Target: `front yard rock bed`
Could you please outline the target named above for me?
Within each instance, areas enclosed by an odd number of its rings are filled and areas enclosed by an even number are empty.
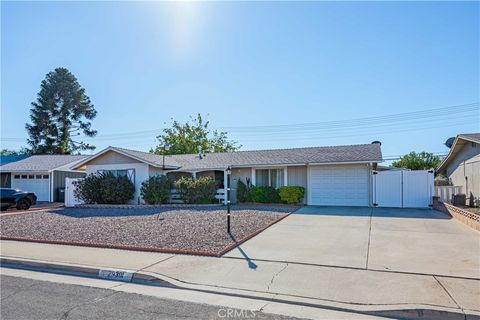
[[[262,206],[232,206],[231,215],[231,234],[227,233],[226,227],[227,215],[225,207],[211,206],[194,206],[190,207],[162,206],[163,207],[121,208],[68,208],[18,215],[0,216],[0,235],[2,239],[30,241],[76,245],[105,247],[151,251],[219,256],[283,218],[299,207],[291,206],[274,207]]]

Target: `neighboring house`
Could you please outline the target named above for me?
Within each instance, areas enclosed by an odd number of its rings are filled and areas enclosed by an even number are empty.
[[[467,198],[467,204],[470,204],[471,199],[478,204],[480,197],[480,133],[476,133],[472,134],[458,134],[452,145],[449,153],[443,160],[437,170],[437,173],[442,173],[447,177],[454,186],[461,186],[461,193],[465,194]]]
[[[25,159],[5,164],[0,166],[0,173],[11,174],[11,188],[20,189],[26,191],[35,192],[38,201],[47,201],[54,202],[59,200],[58,189],[65,187],[65,178],[69,177],[73,178],[84,177],[85,173],[81,171],[74,170],[70,167],[89,156],[81,155],[33,155]]]
[[[232,203],[236,200],[237,181],[249,179],[253,185],[278,187],[285,186],[304,186],[306,191],[305,203],[313,205],[331,205],[372,206],[372,185],[371,172],[382,159],[380,143],[376,142],[371,144],[268,150],[228,152],[224,153],[208,153],[201,157],[195,154],[162,156],[144,152],[113,147],[109,147],[75,165],[74,169],[85,170],[87,174],[109,171],[116,175],[124,175],[129,177],[136,186],[135,203],[143,203],[139,192],[142,182],[154,175],[165,174],[175,179],[185,175],[195,177],[210,176],[216,180],[221,188],[226,188],[226,168],[231,167],[231,175]]]
[[[0,158],[0,166],[6,164],[24,159],[30,156],[31,155],[24,154],[20,154],[22,155],[1,155]],[[11,186],[11,173],[1,172],[1,176],[0,185],[1,188],[10,188]]]

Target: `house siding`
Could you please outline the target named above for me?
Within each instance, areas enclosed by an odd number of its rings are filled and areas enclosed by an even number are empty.
[[[466,143],[461,150],[447,167],[446,172],[448,178],[450,178],[454,186],[462,186],[462,193],[465,193],[467,197],[467,205],[469,202],[469,198],[472,196],[478,199],[480,196],[480,144],[473,143]]]
[[[163,175],[164,173],[163,169],[161,168],[150,166],[149,167],[149,177],[157,175]]]
[[[298,166],[293,167],[287,167],[287,185],[290,186],[300,186],[305,188],[305,194],[303,202],[305,205],[307,202],[308,197],[307,192],[308,192],[307,183],[307,167],[305,166]]]
[[[87,174],[82,172],[60,171],[54,171],[53,174],[53,193],[52,198],[54,202],[60,201],[59,200],[58,193],[58,189],[61,188],[65,188],[66,182],[65,178],[84,178]]]

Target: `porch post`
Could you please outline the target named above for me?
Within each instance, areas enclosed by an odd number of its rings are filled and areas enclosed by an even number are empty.
[[[227,170],[224,170],[224,204],[227,205],[227,199],[228,177]]]
[[[288,167],[285,167],[284,170],[284,186],[288,186]]]
[[[192,177],[195,181],[196,179],[196,172],[192,172]]]

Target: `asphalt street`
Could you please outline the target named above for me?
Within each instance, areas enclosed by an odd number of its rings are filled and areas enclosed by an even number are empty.
[[[164,299],[132,293],[127,293],[106,289],[59,283],[2,275],[0,279],[1,305],[1,320],[31,320],[99,319],[133,320],[142,319],[293,319],[293,318],[246,310],[232,309],[207,305],[174,300]]]

